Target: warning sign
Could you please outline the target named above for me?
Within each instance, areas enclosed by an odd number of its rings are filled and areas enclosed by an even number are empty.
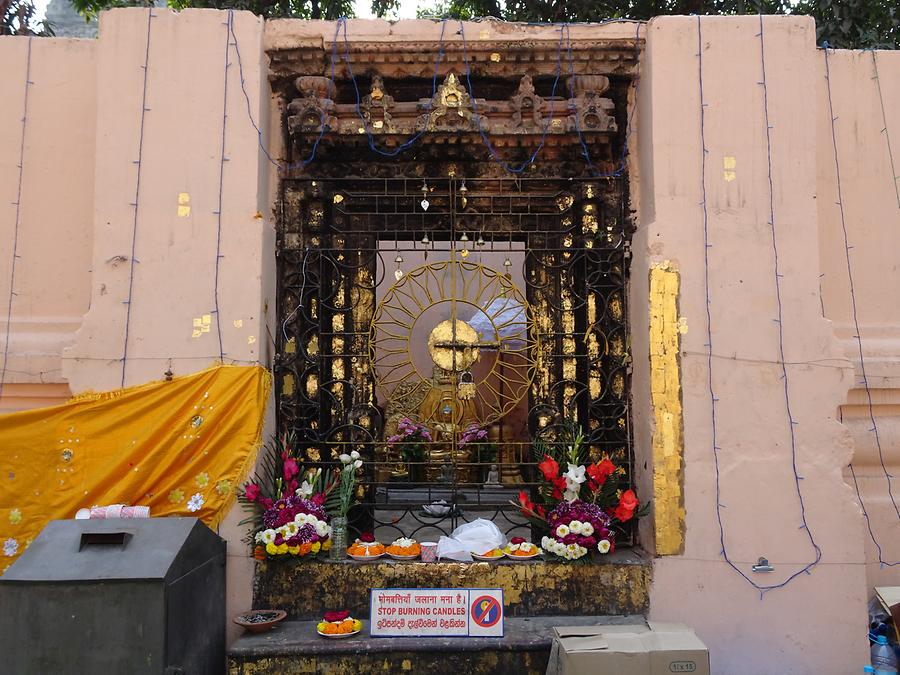
[[[376,637],[411,637],[424,636],[467,637],[503,636],[503,589],[371,589],[371,636]]]

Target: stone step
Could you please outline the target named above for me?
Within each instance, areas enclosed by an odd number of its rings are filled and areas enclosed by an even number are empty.
[[[464,563],[454,562],[423,563],[394,561],[387,559],[365,563],[350,561],[332,562],[311,560],[260,562],[257,570],[253,607],[260,609],[284,609],[291,619],[319,619],[329,610],[348,609],[356,617],[367,618],[369,614],[369,591],[373,588],[503,588],[506,617],[529,617],[555,615],[637,615],[647,613],[652,567],[651,559],[637,549],[624,549],[590,562],[574,563],[508,561]]]
[[[430,675],[476,675],[514,672],[518,675],[544,675],[549,658],[553,626],[628,624],[644,622],[644,616],[621,616],[564,616],[510,617],[505,619],[504,637],[500,638],[431,637],[427,638],[373,638],[369,636],[367,620],[358,635],[343,639],[325,639],[316,634],[316,621],[284,621],[269,632],[260,634],[246,633],[232,644],[228,651],[229,675],[294,675],[313,673],[324,675],[346,675],[350,673],[426,673]]]

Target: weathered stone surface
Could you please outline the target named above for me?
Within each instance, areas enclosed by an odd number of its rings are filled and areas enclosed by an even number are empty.
[[[277,608],[286,610],[292,619],[318,619],[328,610],[346,608],[358,617],[369,617],[369,589],[374,588],[437,588],[442,587],[503,588],[507,616],[590,615],[644,614],[648,609],[651,574],[651,562],[634,551],[622,551],[591,564],[567,564],[544,562],[434,563],[381,561],[374,563],[341,562],[261,562],[257,572],[254,606],[258,608]]]
[[[229,651],[229,675],[298,675],[302,673],[338,674],[355,673],[391,673],[413,671],[439,675],[511,673],[543,675],[548,662],[553,626],[640,623],[644,617],[606,616],[549,616],[530,618],[508,618],[505,623],[504,638],[368,638],[368,621],[359,635],[341,640],[322,639],[315,632],[315,621],[289,621],[264,634],[246,634],[233,643]]]

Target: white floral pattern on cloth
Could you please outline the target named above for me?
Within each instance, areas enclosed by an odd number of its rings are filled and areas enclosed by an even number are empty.
[[[9,557],[15,556],[18,551],[19,546],[17,541],[13,538],[9,538],[4,541],[3,550],[4,556]]]
[[[204,504],[204,500],[201,493],[195,493],[190,499],[188,503],[187,507],[190,512],[195,512],[200,510]]]

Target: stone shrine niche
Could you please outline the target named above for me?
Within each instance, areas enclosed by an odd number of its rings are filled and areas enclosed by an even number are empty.
[[[630,468],[628,333],[625,297],[630,222],[623,165],[628,93],[639,47],[634,41],[572,41],[572,63],[557,64],[558,41],[470,42],[468,71],[459,43],[448,42],[436,71],[437,43],[350,43],[355,84],[343,63],[337,63],[331,80],[330,44],[270,51],[272,87],[283,103],[288,166],[282,173],[278,243],[278,351],[275,374],[279,430],[294,430],[308,462],[330,462],[341,452],[358,449],[369,466],[350,525],[358,531],[374,530],[382,540],[402,535],[434,539],[478,515],[492,519],[509,535],[526,534],[527,525],[507,503],[537,483],[530,439],[551,430],[565,416],[574,416],[586,430],[592,455],[606,454]],[[388,443],[406,418],[428,429],[431,440],[413,454]],[[485,430],[481,445],[460,446],[460,439],[470,427]],[[433,519],[421,507],[438,499],[452,507]]]

